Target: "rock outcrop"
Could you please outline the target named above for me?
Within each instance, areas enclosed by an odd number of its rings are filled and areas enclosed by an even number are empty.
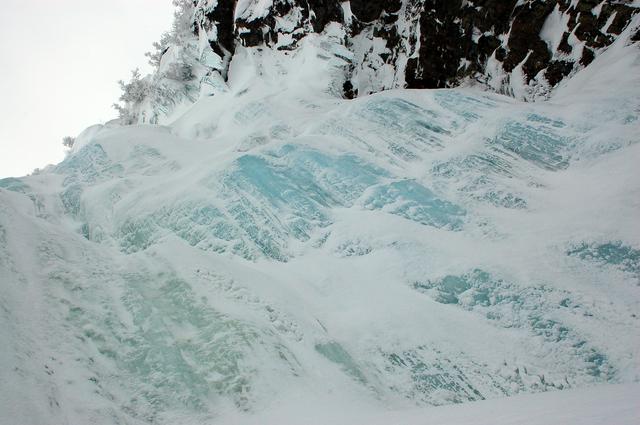
[[[193,5],[187,0],[183,0],[193,11],[190,30],[196,38],[208,40],[210,52],[200,43],[194,58],[201,70],[194,78],[208,78],[207,87],[220,85],[218,80],[226,81],[229,64],[238,46],[263,50],[296,51],[309,34],[325,34],[330,23],[340,28],[340,42],[348,52],[347,64],[337,85],[342,88],[344,97],[352,98],[394,88],[443,88],[469,84],[479,84],[501,93],[525,100],[545,99],[558,84],[592,62],[599,52],[611,44],[632,21],[633,17],[640,9],[637,2],[626,0],[395,0],[388,1],[288,0],[194,0]],[[203,84],[189,82],[197,91]],[[637,28],[633,40],[640,39]],[[172,85],[169,91],[180,94]]]

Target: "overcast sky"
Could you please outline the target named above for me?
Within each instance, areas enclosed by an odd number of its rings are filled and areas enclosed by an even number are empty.
[[[65,135],[75,136],[88,126],[115,118],[116,114],[111,106],[121,94],[116,80],[128,78],[131,70],[137,67],[148,72],[150,68],[143,53],[152,50],[152,44],[170,27],[174,8],[169,0],[3,0],[0,22],[0,177],[26,175],[35,168],[58,162],[65,157],[61,141]]]

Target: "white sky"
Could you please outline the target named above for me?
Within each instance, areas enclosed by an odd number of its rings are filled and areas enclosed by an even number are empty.
[[[116,80],[129,78],[131,69],[139,67],[143,73],[150,71],[144,52],[152,50],[152,45],[171,25],[174,9],[170,0],[2,0],[0,15],[0,177],[21,176],[50,163],[57,163],[65,157],[61,140],[65,135],[75,136],[88,126],[115,118],[116,113],[112,106],[121,94]]]

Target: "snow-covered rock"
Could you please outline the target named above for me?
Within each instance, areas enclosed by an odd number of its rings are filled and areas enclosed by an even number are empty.
[[[127,98],[122,113],[125,122],[166,124],[173,121],[199,98],[226,91],[225,83],[230,77],[229,66],[237,50],[242,47],[260,51],[260,55],[294,54],[306,45],[305,40],[311,35],[333,45],[332,52],[347,62],[335,73],[329,88],[339,95],[350,98],[398,88],[440,88],[476,85],[523,100],[547,100],[555,88],[590,63],[616,40],[640,9],[638,1],[574,0],[406,0],[380,1],[296,0],[196,1],[183,0],[173,32],[180,34],[162,43],[157,71],[146,82],[147,96]],[[635,25],[630,41],[640,41],[640,29]],[[275,68],[267,72],[279,72],[283,64],[274,63]]]

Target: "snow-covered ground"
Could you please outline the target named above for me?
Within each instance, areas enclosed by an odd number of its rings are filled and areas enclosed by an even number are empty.
[[[375,407],[347,404],[341,405],[339,401],[334,400],[327,405],[322,404],[323,400],[310,400],[296,404],[293,409],[289,404],[281,410],[277,408],[258,417],[245,415],[232,415],[224,419],[229,423],[243,425],[271,423],[275,424],[336,425],[352,425],[356,424],[379,425],[552,425],[636,425],[640,420],[640,385],[636,384],[616,385],[604,385],[583,389],[523,395],[493,400],[488,400],[456,405],[398,411],[377,411]]]
[[[346,102],[326,92],[336,60],[326,43],[309,36],[308,45],[293,54],[246,49],[233,57],[228,91],[198,101],[170,126],[94,127],[86,130],[65,162],[32,176],[0,181],[0,422],[21,424],[266,423],[593,423],[631,423],[637,420],[637,383],[640,377],[640,168],[640,57],[637,47],[625,45],[624,36],[546,102],[530,104],[476,90],[390,91]],[[557,392],[602,383],[628,383],[577,391]],[[492,401],[427,410],[423,407],[485,400]],[[545,391],[550,393],[503,400],[507,396]]]

